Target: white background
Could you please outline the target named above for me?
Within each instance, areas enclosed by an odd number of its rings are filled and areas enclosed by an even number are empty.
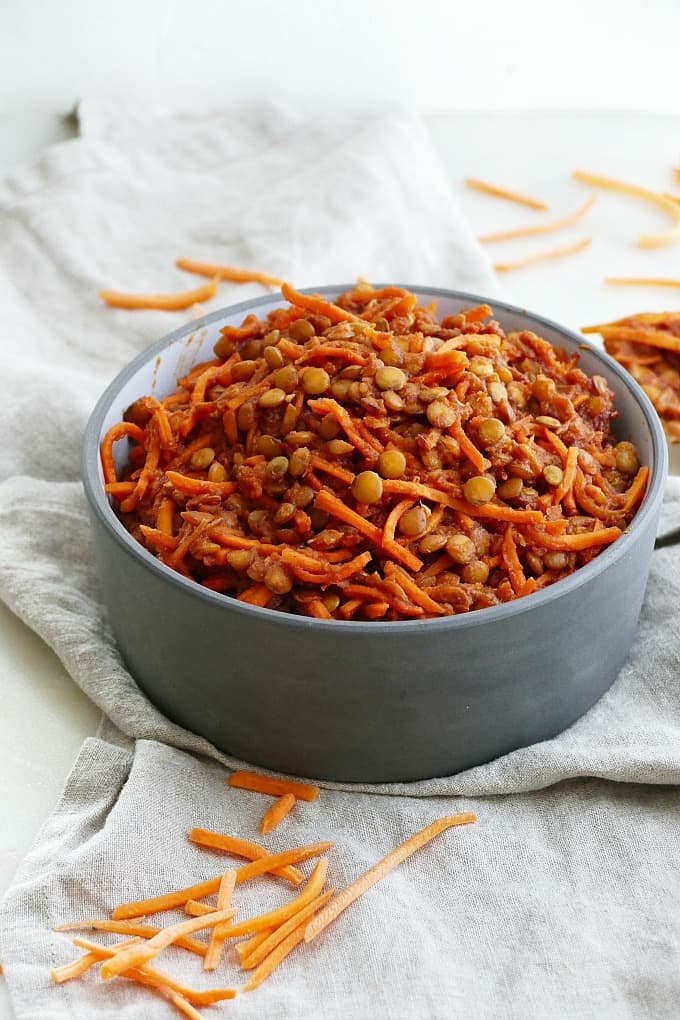
[[[671,0],[449,0],[209,0],[191,3],[165,0],[0,0],[0,114],[22,109],[66,112],[83,95],[105,94],[183,108],[237,106],[275,98],[326,113],[345,108],[364,109],[379,106],[406,106],[416,111],[623,110],[674,112],[680,111],[680,2]]]

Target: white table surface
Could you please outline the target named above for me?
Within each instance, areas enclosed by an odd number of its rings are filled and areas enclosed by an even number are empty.
[[[560,216],[582,203],[588,189],[570,179],[574,167],[625,178],[660,190],[672,188],[671,167],[680,164],[680,117],[667,116],[587,114],[439,115],[426,120],[451,178],[451,184],[476,231],[484,233],[540,221],[546,215],[471,192],[462,185],[463,177],[475,176],[544,197],[551,207],[550,215]],[[55,803],[82,740],[95,732],[100,714],[72,682],[53,653],[7,609],[0,605],[0,785],[3,826],[0,830],[0,896],[10,882],[20,860]],[[488,246],[494,261],[517,258],[534,251],[587,236],[594,238],[590,248],[575,256],[504,275],[500,280],[506,298],[574,328],[640,311],[678,307],[680,296],[671,291],[607,287],[602,280],[607,275],[680,276],[678,246],[645,252],[634,243],[639,234],[667,229],[667,218],[655,208],[626,197],[603,193],[588,218],[564,233]],[[0,174],[36,158],[46,145],[73,137],[75,125],[50,114],[0,115]],[[4,982],[0,977],[0,1020],[9,1020],[12,1015]],[[680,448],[672,449],[672,471],[680,474]]]

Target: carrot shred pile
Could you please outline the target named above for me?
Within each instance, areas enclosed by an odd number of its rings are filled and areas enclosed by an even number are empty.
[[[78,936],[71,941],[85,953],[50,972],[55,985],[78,979],[98,965],[103,981],[123,978],[162,996],[187,1018],[202,1020],[198,1008],[236,997],[236,987],[193,988],[151,965],[154,959],[170,947],[181,947],[203,957],[203,972],[212,973],[220,963],[229,963],[228,956],[232,949],[238,969],[251,973],[240,991],[254,991],[296,949],[315,938],[352,903],[407,858],[447,829],[476,822],[475,814],[463,813],[438,819],[394,849],[339,894],[332,888],[326,888],[329,866],[325,852],[333,847],[333,843],[318,843],[269,854],[248,841],[194,828],[189,838],[209,850],[216,847],[208,840],[195,839],[197,834],[214,837],[221,849],[236,856],[253,856],[252,862],[239,868],[228,868],[216,876],[186,889],[115,907],[110,918],[76,921],[58,926],[55,931],[93,930],[124,935],[123,940],[107,947]],[[281,865],[318,858],[308,879],[292,899],[282,905],[242,920],[232,920],[239,907],[232,907],[232,899],[241,880],[282,873]],[[269,794],[281,792],[281,798],[295,799],[292,789],[313,801],[319,789],[306,784],[236,772],[234,786]],[[141,925],[142,915],[173,910],[184,906],[184,918],[163,927]],[[202,930],[208,932],[209,942],[191,937]],[[209,896],[216,896],[216,903],[204,902]],[[232,941],[247,935],[245,941]],[[198,899],[187,898],[192,892]]]
[[[670,442],[680,443],[680,312],[662,312],[658,313],[641,313],[609,323],[583,327],[583,333],[598,333],[603,337],[605,349],[632,375],[645,391],[658,414]]]
[[[141,396],[102,440],[102,463],[106,490],[125,528],[157,559],[207,588],[251,606],[306,615],[320,620],[420,620],[485,608],[526,595],[584,565],[629,524],[645,493],[631,486],[635,473],[622,469],[610,423],[617,415],[606,380],[580,372],[576,356],[563,353],[529,331],[505,334],[486,304],[438,319],[434,307],[420,306],[416,296],[399,287],[375,288],[363,281],[333,301],[281,287],[289,304],[271,311],[263,321],[249,314],[240,326],[223,326],[212,360],[195,366],[163,400]],[[580,536],[560,558],[545,537],[556,520],[567,534]],[[666,327],[652,330],[672,345],[679,342]],[[587,480],[576,486],[575,457]],[[526,584],[518,584],[517,558]],[[510,555],[510,526],[516,555]],[[566,451],[574,450],[567,471]]]

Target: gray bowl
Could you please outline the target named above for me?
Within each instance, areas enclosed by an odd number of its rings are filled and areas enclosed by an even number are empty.
[[[513,602],[459,616],[422,621],[388,622],[321,621],[250,606],[203,588],[163,565],[130,537],[116,517],[104,492],[98,450],[102,436],[137,396],[152,392],[167,396],[177,377],[210,356],[222,324],[239,324],[247,312],[262,314],[282,303],[279,295],[270,295],[221,310],[181,327],[136,358],[110,385],[97,404],[85,432],[83,471],[103,596],[124,661],[144,692],[170,719],[203,736],[226,753],[276,771],[347,782],[407,781],[456,773],[523,746],[552,737],[583,715],[614,682],[634,639],[647,578],[667,468],[667,448],[657,416],[641,389],[612,359],[555,323],[502,302],[460,292],[410,286],[425,304],[436,297],[442,316],[488,300],[505,330],[530,328],[559,347],[580,351],[583,370],[605,376],[616,394],[619,433],[635,443],[642,461],[652,468],[646,501],[626,533],[589,564],[553,586]],[[333,298],[349,286],[316,289]],[[124,443],[118,443],[118,458],[125,460]]]

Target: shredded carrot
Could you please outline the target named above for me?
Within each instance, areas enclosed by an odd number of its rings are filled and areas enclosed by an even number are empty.
[[[516,594],[519,594],[524,588],[527,582],[523,570],[517,551],[514,535],[513,525],[509,524],[506,528],[503,539],[502,546],[502,559],[512,586]]]
[[[307,920],[325,905],[336,892],[333,888],[318,896],[304,907],[252,946],[250,950],[241,954],[241,969],[246,970],[254,969],[294,930]]]
[[[193,828],[189,835],[190,841],[201,847],[215,850],[251,860],[258,860],[269,856],[269,851],[256,843],[228,835],[214,832],[199,828]],[[304,880],[303,872],[291,865],[273,869],[272,873],[287,880],[295,886],[300,886]]]
[[[158,550],[176,551],[178,544],[178,539],[167,533],[156,528],[151,528],[145,525],[140,525],[140,531],[149,544],[150,543]]]
[[[573,446],[567,450],[566,460],[562,479],[554,491],[553,498],[553,503],[556,505],[561,502],[572,489],[575,481],[578,462],[578,455],[579,451],[577,447]]]
[[[168,975],[151,967],[144,966],[138,969],[133,969],[121,975],[158,988],[166,988],[183,996],[192,1004],[203,1006],[234,998],[236,994],[235,990],[230,988],[218,988],[201,991],[184,986]],[[110,959],[119,956],[122,946],[105,947],[94,944],[83,939],[75,939],[74,943],[77,947],[85,949],[100,960]]]
[[[207,301],[215,296],[219,279],[217,275],[208,283],[194,290],[180,293],[143,295],[103,290],[98,293],[105,303],[111,307],[129,309],[186,310],[197,303]]]
[[[162,929],[158,927],[136,923],[130,920],[120,921],[108,919],[95,919],[61,925],[54,928],[55,931],[65,932],[75,930],[91,930],[124,934],[146,938],[150,938],[159,933]],[[205,956],[207,949],[206,944],[198,940],[188,937],[182,937],[176,941],[175,945],[200,956]]]
[[[113,910],[111,916],[113,920],[122,920],[173,909],[182,906],[190,899],[197,899],[217,893],[221,880],[221,875],[213,879],[176,891],[145,900],[120,905]]]
[[[633,286],[649,286],[675,288],[680,288],[680,279],[647,277],[609,277],[605,279],[605,283],[612,285]]]
[[[259,830],[261,834],[266,835],[279,825],[295,806],[296,802],[296,797],[291,793],[287,793],[280,796],[275,802],[269,810],[265,812],[260,822]]]
[[[265,607],[270,603],[273,597],[273,593],[266,584],[260,583],[255,583],[247,589],[237,596],[237,600],[254,606]]]
[[[320,791],[317,786],[292,780],[270,777],[243,771],[234,771],[229,777],[227,784],[231,787],[247,790],[277,797],[290,793],[298,800],[313,801],[318,798]]]
[[[471,189],[490,195],[511,201],[528,207],[540,210],[547,210],[549,207],[545,202],[541,200],[516,191],[490,184],[486,182],[473,178],[467,178],[464,183]]]
[[[267,939],[272,932],[278,930],[275,928],[265,928],[255,933],[248,938],[241,942],[236,944],[234,948],[239,956],[241,963],[260,945]]]
[[[139,426],[129,422],[119,422],[110,428],[102,441],[100,449],[100,455],[104,480],[108,484],[117,483],[115,464],[112,451],[113,445],[118,439],[129,438],[143,445],[145,436],[143,431]]]
[[[329,359],[345,361],[350,364],[362,366],[368,364],[368,357],[353,349],[340,347],[329,345],[320,345],[304,352],[301,356],[296,359],[296,364],[303,365],[313,361]]]
[[[591,238],[584,238],[579,241],[562,246],[534,253],[530,255],[517,260],[503,263],[497,263],[493,266],[497,272],[507,272],[527,267],[541,262],[573,254],[583,250],[591,244]]]
[[[322,417],[331,413],[356,449],[368,459],[375,459],[377,451],[375,445],[365,440],[358,430],[357,424],[342,405],[332,398],[320,398],[313,400],[309,400],[308,404],[311,410]]]
[[[476,815],[472,813],[462,813],[444,817],[434,822],[407,840],[380,860],[359,878],[334,897],[330,902],[306,927],[304,933],[304,942],[310,942],[316,937],[352,903],[411,855],[444,831],[452,827],[469,824],[476,821]]]
[[[298,292],[288,283],[284,282],[281,287],[282,294],[291,304],[305,309],[314,313],[324,315],[334,323],[353,320],[356,316],[317,295],[304,295]]]
[[[143,944],[133,945],[125,949],[103,965],[101,975],[104,980],[109,979],[130,969],[143,966],[166,948],[174,943],[178,937],[192,934],[197,931],[214,926],[223,922],[227,921],[235,915],[236,910],[228,910],[216,911],[198,918],[193,918],[179,922],[164,929]]]
[[[622,532],[620,528],[614,526],[595,531],[572,534],[554,535],[534,527],[527,527],[527,538],[533,544],[540,547],[558,551],[579,551],[611,543],[621,536]]]
[[[276,927],[302,909],[320,893],[326,881],[328,862],[326,858],[321,858],[317,863],[307,884],[297,897],[281,907],[238,923],[231,926],[226,933],[227,937],[232,938]],[[206,913],[201,917],[208,917]]]
[[[646,329],[633,326],[619,325],[614,323],[609,325],[605,324],[583,328],[582,332],[588,333],[599,332],[607,342],[613,340],[631,342],[645,346],[671,351],[680,355],[680,337],[662,329]]]
[[[450,434],[456,439],[460,447],[461,451],[470,461],[477,470],[481,473],[485,470],[488,465],[484,457],[467,435],[460,423],[455,423],[449,430]]]
[[[114,482],[112,483],[107,483],[104,487],[105,492],[115,498],[120,498],[131,494],[136,489],[136,482]]]
[[[211,934],[206,955],[204,959],[203,967],[204,971],[214,970],[219,962],[225,937],[223,933],[226,926],[218,925],[213,928]],[[223,874],[217,896],[217,910],[225,910],[231,906],[231,900],[236,881],[236,870],[229,868]]]
[[[263,272],[238,268],[230,266],[215,264],[209,264],[189,259],[181,258],[175,261],[176,267],[191,273],[211,278],[217,278],[225,281],[237,283],[260,283],[266,286],[280,287],[282,280]]]
[[[79,977],[103,959],[113,955],[129,946],[139,944],[140,939],[134,938],[110,947],[102,947],[94,946],[84,955],[58,968],[51,970],[50,975],[55,984],[61,984]]]
[[[646,488],[650,473],[648,467],[642,465],[639,469],[631,486],[626,494],[626,499],[622,508],[622,513],[629,513],[638,506],[641,500]]]
[[[312,905],[291,918],[287,923],[279,928],[270,939],[277,938],[267,956],[258,958],[261,960],[248,981],[243,987],[243,991],[250,991],[258,987],[289,954],[298,945],[304,941],[304,935],[310,914],[327,904],[331,897],[330,892],[321,897]],[[246,969],[250,969],[251,965],[250,961],[257,953],[252,957],[248,957],[246,963]],[[264,943],[261,949],[268,944]]]
[[[680,239],[680,208],[672,199],[648,189],[622,181],[576,170],[573,174],[574,178],[591,186],[613,191],[639,198],[655,204],[673,217],[676,225],[670,230],[663,233],[648,235],[644,235],[639,238],[639,245],[644,248],[660,247],[673,241]]]
[[[490,243],[554,232],[567,228],[584,217],[592,207],[598,197],[594,191],[584,203],[571,213],[557,220],[546,223],[538,224],[504,231],[479,237],[479,241],[483,243]]]
[[[310,464],[315,470],[323,472],[343,482],[347,485],[351,486],[355,477],[353,473],[315,454],[311,454],[310,459]]]
[[[396,542],[384,544],[382,531],[353,510],[332,493],[322,489],[316,496],[315,504],[318,509],[324,511],[353,526],[377,546],[382,547],[395,559],[397,559],[410,569],[419,570],[422,566],[422,562]]]
[[[417,503],[414,499],[406,498],[397,503],[391,510],[386,519],[383,529],[383,543],[394,541],[396,533],[396,528],[401,517]]]

